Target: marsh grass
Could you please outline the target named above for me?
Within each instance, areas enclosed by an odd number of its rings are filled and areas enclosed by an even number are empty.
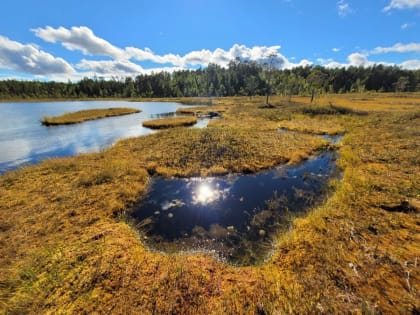
[[[2,175],[0,181],[0,313],[12,314],[31,313],[67,313],[212,314],[353,313],[372,312],[388,314],[399,313],[415,313],[420,307],[420,274],[418,261],[420,256],[419,200],[420,182],[418,130],[420,97],[410,94],[405,97],[394,95],[335,95],[318,98],[316,106],[328,106],[329,102],[358,111],[367,111],[367,115],[304,114],[300,109],[309,105],[309,98],[293,98],[293,103],[273,96],[271,109],[258,109],[264,99],[243,97],[211,100],[213,104],[228,106],[223,120],[214,121],[204,130],[177,128],[141,138],[122,140],[106,151],[63,159],[54,159]],[[333,183],[335,190],[327,200],[304,216],[294,219],[291,228],[276,237],[272,259],[258,266],[234,267],[203,253],[164,254],[147,250],[139,236],[122,218],[126,210],[146,193],[151,173],[184,176],[208,173],[210,169],[219,172],[252,171],[286,162],[297,152],[305,154],[328,147],[326,142],[309,134],[295,135],[278,133],[277,129],[286,122],[293,123],[297,129],[310,133],[346,131],[340,146],[338,163],[343,171],[343,178]],[[407,212],[397,210],[405,200],[414,210]]]
[[[139,154],[139,163],[148,170],[150,174],[157,174],[165,176],[197,176],[220,175],[232,172],[254,172],[280,164],[290,162],[297,163],[303,160],[315,151],[324,149],[329,145],[326,141],[309,135],[287,134],[281,134],[274,130],[270,132],[264,131],[244,129],[236,129],[220,126],[215,126],[205,129],[185,129],[179,128],[161,132],[155,135],[121,141],[111,149],[113,156],[124,154]]]
[[[199,105],[203,105],[208,106],[213,104],[215,100],[218,100],[216,98],[210,97],[176,97],[172,98],[134,98],[128,99],[129,101],[136,102],[153,102],[157,101],[162,102],[175,102],[182,103],[182,104],[195,106]]]
[[[179,108],[177,109],[177,113],[187,115],[206,115],[211,112],[225,113],[228,108],[227,106],[214,105],[212,106],[199,106],[187,107]]]
[[[183,117],[179,117],[160,119],[145,121],[141,124],[145,127],[153,129],[163,129],[179,127],[186,126],[191,126],[197,123],[197,118],[193,116],[187,116]]]
[[[301,109],[302,112],[311,116],[322,115],[367,115],[367,111],[355,110],[348,107],[333,105],[331,102],[329,105],[319,106],[306,106]]]
[[[52,117],[43,117],[41,121],[42,124],[48,126],[59,125],[74,124],[79,123],[90,120],[94,120],[102,118],[117,116],[132,114],[142,112],[138,109],[126,108],[108,108],[106,109],[97,109],[83,110],[75,112],[70,113],[66,113],[60,116]]]

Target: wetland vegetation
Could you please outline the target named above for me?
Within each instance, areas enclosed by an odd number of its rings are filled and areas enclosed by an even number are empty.
[[[420,308],[420,292],[419,157],[420,94],[416,93],[393,94],[322,95],[312,104],[309,97],[271,97],[271,108],[260,108],[266,97],[208,98],[212,105],[226,108],[222,119],[211,120],[206,129],[176,128],[141,137],[126,139],[101,152],[50,160],[3,174],[0,178],[0,309],[6,313],[86,313],[97,312],[108,313],[265,314],[288,313],[417,313]],[[150,192],[155,176],[180,178],[218,176],[234,173],[255,173],[286,164],[293,166],[330,149],[337,150],[342,176],[328,182],[330,190],[323,202],[312,204],[306,214],[289,219],[288,228],[270,234],[271,256],[259,264],[238,267],[217,259],[214,255],[201,251],[166,253],[149,249],[141,229],[132,218],[133,210]],[[232,228],[211,226],[206,229],[195,229],[196,234],[226,235]],[[345,135],[336,145],[318,135]],[[282,205],[270,197],[266,207],[278,210]],[[264,228],[258,225],[258,237],[268,237]],[[262,223],[269,215],[265,212],[253,222]],[[173,207],[181,207],[182,201],[169,200]],[[210,198],[210,192],[203,190],[204,198]],[[295,132],[279,132],[280,128]]]
[[[123,108],[119,107],[117,108],[95,109],[83,110],[75,112],[70,113],[66,113],[62,115],[54,117],[44,117],[41,121],[42,124],[47,126],[60,125],[74,124],[79,123],[90,120],[94,120],[102,118],[118,116],[126,115],[130,114],[139,113],[141,110],[130,108]]]
[[[197,123],[197,118],[194,116],[183,116],[185,117],[180,117],[164,118],[152,120],[145,121],[141,124],[145,127],[153,129],[163,129],[179,127],[184,126],[191,126]]]
[[[265,261],[273,250],[273,239],[290,227],[292,219],[304,213],[306,209],[322,201],[328,191],[327,181],[338,177],[339,173],[335,166],[335,154],[331,151],[313,157],[295,166],[281,166],[254,174],[230,174],[226,176],[212,177],[167,178],[157,177],[153,179],[146,197],[141,199],[129,213],[135,220],[135,225],[147,246],[153,249],[173,253],[184,251],[214,253],[216,257],[235,265],[254,265]]]

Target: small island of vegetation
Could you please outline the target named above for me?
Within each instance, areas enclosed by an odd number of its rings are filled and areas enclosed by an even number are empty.
[[[226,111],[228,107],[218,105],[215,105],[211,106],[200,106],[188,107],[184,107],[177,109],[177,113],[180,114],[188,115],[205,116],[209,115],[211,113],[216,113],[220,114]]]
[[[105,109],[93,109],[77,111],[77,112],[66,113],[60,116],[52,117],[44,117],[41,121],[42,124],[47,126],[58,125],[63,125],[80,123],[85,121],[92,120],[109,117],[126,115],[141,112],[140,110],[131,108],[107,108]]]
[[[162,129],[178,127],[183,126],[191,126],[197,123],[197,118],[194,116],[184,116],[180,117],[168,118],[162,119],[158,119],[154,120],[144,121],[142,125],[145,127],[153,129]]]

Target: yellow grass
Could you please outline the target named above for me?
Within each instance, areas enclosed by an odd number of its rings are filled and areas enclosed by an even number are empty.
[[[187,116],[189,117],[179,117],[160,119],[145,121],[141,124],[145,127],[153,129],[164,129],[178,127],[195,125],[193,124],[197,123],[197,118],[192,116]]]
[[[375,93],[353,94],[346,94],[342,95],[338,94],[334,95],[322,95],[316,98],[315,103],[320,104],[332,104],[347,107],[356,110],[383,111],[393,111],[398,112],[405,111],[418,110],[418,104],[420,97],[420,93]],[[310,104],[310,97],[294,97],[293,99],[299,102]]]
[[[292,103],[287,105],[282,98],[273,98],[274,109],[258,109],[262,99],[236,98],[212,100],[230,106],[223,119],[213,122],[204,130],[179,128],[140,138],[123,140],[104,152],[63,159],[55,159],[0,176],[0,313],[13,314],[29,313],[68,314],[92,313],[123,314],[303,314],[324,313],[385,314],[412,314],[420,310],[420,246],[419,207],[420,181],[419,153],[420,98],[410,96],[411,106],[406,105],[407,98],[400,98],[402,109],[398,110],[397,98],[380,97],[382,111],[371,105],[334,96],[330,100],[354,110],[367,111],[368,115],[348,114],[310,114],[306,111],[308,104]],[[343,171],[343,178],[330,183],[336,189],[324,204],[310,211],[307,216],[295,220],[292,229],[277,236],[273,257],[260,266],[235,267],[219,261],[210,255],[189,253],[167,254],[149,251],[126,217],[131,205],[146,193],[151,174],[188,176],[192,174],[221,173],[233,171],[254,171],[323,149],[328,144],[311,134],[278,133],[277,129],[286,122],[309,133],[344,131],[345,137],[340,145],[338,162]],[[312,106],[329,106],[326,97],[325,102]]]
[[[220,106],[214,105],[216,106],[202,106],[186,107],[177,109],[177,113],[184,114],[189,114],[200,115],[198,114],[204,115],[208,114],[210,112],[216,112],[223,113],[227,110],[228,106]]]
[[[44,117],[41,122],[43,124],[48,126],[53,125],[60,125],[80,123],[84,121],[93,120],[108,117],[119,116],[142,112],[138,109],[126,108],[108,108],[106,109],[97,109],[83,110],[75,112],[70,113],[66,113],[60,116],[52,117]]]

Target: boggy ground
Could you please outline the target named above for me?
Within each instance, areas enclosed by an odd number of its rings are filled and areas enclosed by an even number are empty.
[[[106,108],[104,109],[93,109],[77,111],[77,112],[66,113],[62,115],[53,117],[44,117],[41,121],[42,124],[47,126],[58,125],[63,125],[80,123],[85,121],[98,119],[108,117],[119,116],[142,112],[140,110],[131,108]]]
[[[163,129],[179,127],[184,126],[189,126],[193,125],[197,122],[197,118],[194,116],[187,116],[185,117],[177,117],[161,119],[157,119],[153,120],[145,121],[141,124],[145,127],[153,129]]]
[[[287,100],[273,98],[274,108],[258,109],[263,98],[236,98],[212,100],[212,102],[230,106],[223,119],[214,121],[204,130],[180,128],[140,138],[123,140],[111,149],[95,154],[87,154],[72,158],[52,160],[0,176],[0,311],[7,314],[86,314],[90,313],[115,314],[194,314],[371,313],[415,313],[420,311],[420,279],[419,154],[420,96],[349,95],[320,98],[315,105],[309,105],[306,98]],[[185,253],[169,255],[148,250],[131,227],[125,211],[146,192],[151,174],[186,176],[257,170],[281,163],[295,163],[316,151],[325,149],[329,144],[310,133],[346,133],[339,150],[339,163],[343,170],[343,180],[330,183],[335,188],[329,199],[304,217],[295,219],[292,229],[279,235],[272,257],[263,265],[243,267],[230,266],[206,254]],[[278,133],[280,127],[298,130],[304,133]]]

